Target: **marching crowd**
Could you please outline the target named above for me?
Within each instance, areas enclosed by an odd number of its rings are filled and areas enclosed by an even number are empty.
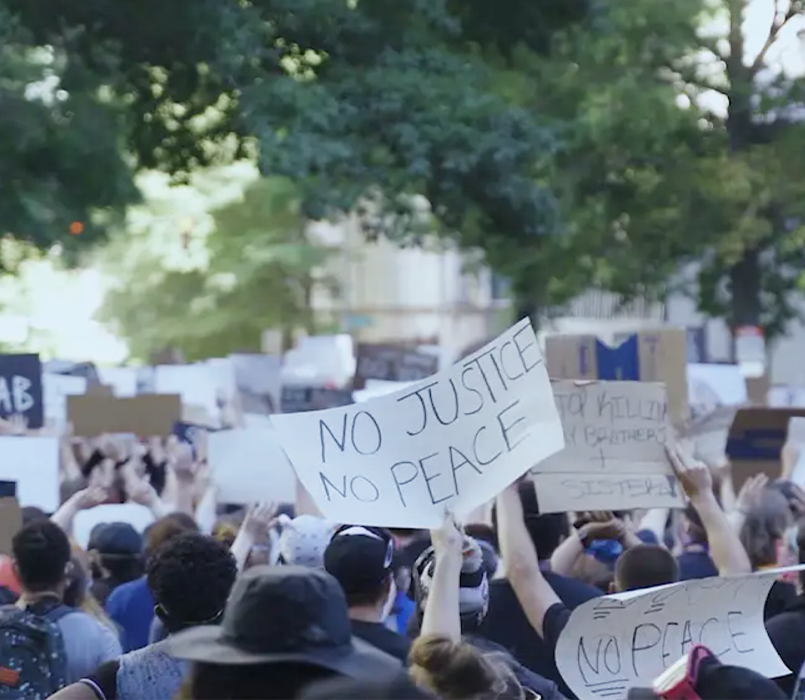
[[[0,698],[53,698],[57,700],[363,698],[521,699],[574,697],[555,660],[556,643],[574,608],[603,595],[704,577],[738,575],[805,561],[805,540],[799,544],[797,524],[805,512],[805,493],[786,478],[752,477],[735,493],[728,464],[706,465],[673,446],[668,454],[687,499],[685,511],[658,509],[642,511],[539,514],[539,496],[530,480],[521,480],[502,491],[480,521],[457,524],[448,513],[440,529],[427,532],[331,523],[312,513],[294,513],[294,504],[259,504],[247,509],[215,509],[214,488],[207,477],[203,447],[155,440],[145,445],[105,438],[89,443],[63,442],[63,504],[55,514],[24,507],[22,528],[13,536],[12,553],[0,562],[0,592],[6,606],[0,614]],[[690,698],[792,698],[805,658],[805,598],[795,574],[775,580],[764,609],[767,633],[791,674],[772,681],[749,669],[721,664],[710,650],[690,644],[697,661]],[[142,534],[125,522],[96,525],[84,550],[71,537],[77,513],[111,501],[147,505],[156,520]],[[654,688],[630,688],[628,698],[680,697]]]

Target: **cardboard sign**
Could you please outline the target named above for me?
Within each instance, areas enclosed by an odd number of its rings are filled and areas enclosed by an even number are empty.
[[[58,510],[60,481],[59,474],[59,439],[54,437],[22,437],[0,436],[0,480],[12,481],[17,483],[17,499],[22,507],[35,506],[49,514]]]
[[[276,433],[298,476],[326,518],[336,522],[396,527],[425,528],[439,526],[448,507],[460,518],[489,500],[531,467],[564,447],[562,428],[540,350],[529,320],[523,320],[472,356],[438,374],[405,389],[352,406],[316,412],[273,416]]]
[[[42,383],[42,366],[38,354],[9,354],[0,356],[0,417],[6,419],[14,415],[22,415],[26,419],[28,428],[35,429],[43,427],[44,421],[44,403]]]
[[[554,381],[552,387],[564,430],[565,449],[541,462],[530,470],[537,491],[540,513],[663,507],[678,507],[682,505],[682,494],[666,454],[665,445],[672,435],[664,386],[656,383],[640,382],[588,382]]]
[[[282,413],[293,413],[313,411],[351,405],[353,401],[351,390],[309,386],[296,386],[288,385],[282,387],[281,396],[281,405]]]
[[[71,396],[67,397],[68,417],[76,436],[91,437],[109,433],[133,433],[139,436],[161,436],[166,437],[172,435],[174,423],[181,420],[182,412],[182,403],[179,395],[160,394],[123,398],[95,395]]]
[[[224,430],[212,433],[208,437],[209,463],[216,489],[218,503],[252,504],[258,502],[295,502],[297,483],[295,472],[277,439],[273,429],[260,428],[256,429]]]
[[[22,511],[16,496],[17,486],[15,481],[0,481],[0,555],[12,555],[12,541],[15,534],[22,526]]]
[[[626,336],[618,347],[610,347],[593,335],[554,335],[546,337],[546,359],[550,376],[555,379],[635,381],[659,382],[666,386],[671,422],[675,424],[683,424],[688,418],[686,367],[686,330],[674,328],[660,328],[656,330],[643,330]]]
[[[775,677],[791,673],[775,650],[766,632],[763,615],[764,604],[773,583],[780,574],[778,570],[742,576],[699,579],[627,593],[593,599],[576,608],[558,639],[555,658],[561,676],[579,700],[626,697],[627,689],[634,687],[650,687],[654,679],[697,644],[704,644],[725,664],[748,668],[767,677]]]
[[[805,408],[780,408],[746,407],[738,410],[729,432],[727,444],[727,455],[731,461],[734,486],[737,491],[750,476],[761,472],[766,474],[772,479],[780,478],[782,472],[780,457],[781,450],[786,440],[789,421],[793,417],[805,417]]]
[[[355,380],[355,388],[362,389],[365,385],[367,380],[380,380],[392,382],[413,382],[422,380],[436,373],[439,368],[439,360],[438,356],[421,352],[413,348],[409,348],[387,344],[374,344],[362,343],[357,346],[357,354]]]

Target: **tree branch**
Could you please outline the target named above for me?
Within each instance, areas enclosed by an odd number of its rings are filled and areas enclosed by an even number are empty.
[[[787,24],[792,19],[797,15],[797,4],[791,0],[789,7],[785,14],[781,15],[779,11],[779,0],[774,0],[774,18],[767,38],[759,53],[750,67],[750,70],[753,76],[763,65],[768,52],[774,44],[781,31]]]

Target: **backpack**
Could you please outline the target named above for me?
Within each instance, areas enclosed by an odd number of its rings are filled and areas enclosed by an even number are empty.
[[[0,606],[0,700],[43,700],[67,685],[67,661],[65,643],[57,622],[74,610],[56,601],[39,601],[25,609],[14,606]]]

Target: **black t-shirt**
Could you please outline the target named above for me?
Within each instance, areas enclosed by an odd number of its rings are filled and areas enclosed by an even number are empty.
[[[353,620],[351,622],[353,634],[357,637],[395,658],[407,665],[411,643],[409,639],[391,630],[381,623],[376,623]]]
[[[81,682],[89,686],[94,692],[99,700],[118,700],[117,689],[117,674],[119,667],[119,663],[116,659],[100,665],[93,674],[81,680]]]
[[[553,648],[548,646],[529,623],[508,581],[501,579],[490,582],[490,604],[488,613],[478,631],[480,635],[502,646],[518,661],[533,672],[558,684],[565,694],[569,692],[559,673],[555,662]],[[587,601],[602,595],[601,590],[577,580],[546,571],[542,574],[561,600],[570,611]]]

